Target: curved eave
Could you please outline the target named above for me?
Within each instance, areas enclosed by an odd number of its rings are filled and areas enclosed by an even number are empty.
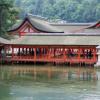
[[[97,25],[100,24],[100,21],[97,22],[86,28],[87,29],[92,28],[96,28]]]
[[[1,37],[0,38],[0,44],[3,44],[1,45],[6,44],[10,44],[10,41]]]

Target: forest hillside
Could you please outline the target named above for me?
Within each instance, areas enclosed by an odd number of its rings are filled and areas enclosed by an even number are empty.
[[[18,7],[20,10],[20,14],[18,15],[22,18],[27,14],[25,13],[30,13],[34,15],[38,15],[40,16],[48,18],[46,19],[50,19],[54,20],[59,19],[64,20],[68,22],[92,22],[96,21],[100,19],[100,0],[15,0],[14,6]]]

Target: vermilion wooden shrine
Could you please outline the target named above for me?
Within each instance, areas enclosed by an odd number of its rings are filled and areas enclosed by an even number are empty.
[[[96,35],[97,36],[89,35],[71,35],[67,34],[61,30],[57,29],[59,28],[54,27],[51,25],[46,21],[40,18],[38,18],[31,16],[27,16],[23,21],[16,26],[16,25],[14,26],[9,30],[9,34],[14,36],[14,39],[10,40],[9,42],[3,43],[2,44],[0,47],[0,56],[1,54],[0,58],[5,60],[7,62],[24,62],[42,62],[57,63],[76,64],[95,64],[97,61],[97,53],[96,46],[98,46],[100,42],[100,37]]]
[[[82,63],[93,64],[95,63],[97,59],[96,55],[96,51],[95,47],[83,46],[85,47],[71,46],[23,46],[25,45],[21,46],[18,46],[12,45],[12,54],[11,61],[29,61],[33,62],[31,61],[38,62],[49,62],[64,63],[71,63],[69,64],[76,63]],[[17,53],[15,52],[17,51]],[[16,51],[15,50],[16,48]]]

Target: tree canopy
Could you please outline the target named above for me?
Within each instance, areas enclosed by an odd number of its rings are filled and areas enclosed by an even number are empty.
[[[59,20],[67,22],[93,22],[99,20],[100,20],[100,0],[0,0],[0,36],[4,36],[9,28],[10,27],[15,23],[16,19],[17,18],[21,19],[25,17],[27,13],[32,13],[30,14],[41,16],[47,18],[48,20],[52,20],[54,21]],[[19,15],[18,13],[19,11]]]
[[[26,14],[27,13],[32,13],[33,15],[37,15],[48,18],[49,19],[59,19],[64,20],[68,22],[92,22],[96,21],[100,19],[100,0],[15,0],[15,6],[20,8],[21,13],[20,11],[19,17],[23,18]]]
[[[6,33],[8,29],[11,25],[15,23],[15,18],[18,13],[17,12],[16,8],[13,7],[13,0],[0,0],[0,36],[4,36],[3,37],[7,35]]]

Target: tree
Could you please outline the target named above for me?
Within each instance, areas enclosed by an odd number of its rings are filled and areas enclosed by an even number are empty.
[[[54,5],[55,2],[56,4],[55,0],[48,0],[48,4],[49,3],[52,5]]]
[[[53,19],[53,20],[55,19],[59,19],[64,20],[68,22],[92,22],[96,21],[100,19],[100,12],[99,14],[100,8],[100,0],[15,0],[16,2],[16,4],[15,5],[19,7],[21,11],[19,15],[22,15],[20,16],[21,18],[25,17],[26,13],[32,13],[34,15],[38,15],[48,18],[49,20]]]
[[[8,29],[10,25],[14,24],[16,16],[15,15],[17,14],[17,10],[14,8],[13,7],[13,0],[0,0],[0,36],[4,36],[8,35],[6,34]]]
[[[36,15],[42,15],[42,10],[43,12],[42,8],[43,10],[43,1],[45,0],[37,0],[34,13]]]

